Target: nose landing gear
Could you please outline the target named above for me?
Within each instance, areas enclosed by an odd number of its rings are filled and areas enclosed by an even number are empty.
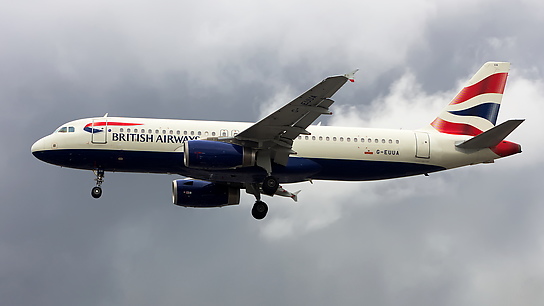
[[[101,184],[104,182],[104,171],[100,169],[96,169],[98,170],[92,171],[95,173],[96,177],[95,182],[96,180],[96,186],[92,188],[91,193],[92,197],[96,199],[100,198],[102,194]]]

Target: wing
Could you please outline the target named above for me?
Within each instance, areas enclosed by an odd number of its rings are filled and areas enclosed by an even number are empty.
[[[334,103],[330,98],[335,93],[349,80],[353,81],[353,76],[356,70],[349,74],[327,78],[297,98],[235,136],[233,141],[247,147],[251,147],[258,150],[257,159],[257,164],[270,172],[270,160],[282,165],[286,165],[288,160],[289,154],[297,154],[292,149],[293,140],[301,134],[311,134],[305,129],[322,114],[332,114],[328,108]]]

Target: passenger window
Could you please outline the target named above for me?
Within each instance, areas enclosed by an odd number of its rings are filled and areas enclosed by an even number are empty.
[[[354,142],[357,142],[357,138],[354,138]]]
[[[124,130],[123,128],[120,128],[120,131],[121,133],[125,131]]]
[[[212,132],[212,136],[215,136],[216,134],[216,132]]]
[[[319,136],[319,140],[322,141],[323,139],[323,137],[321,136]]]
[[[312,140],[314,140],[315,142],[316,138],[315,136],[314,136],[312,136]]]
[[[369,137],[368,139],[368,143],[371,143],[372,141]]]
[[[399,144],[399,140],[396,140],[396,144]]]
[[[71,132],[69,133],[74,132],[75,132],[75,128],[73,127],[68,127],[68,132]]]
[[[305,140],[308,140],[309,138],[309,136],[305,136]]]
[[[298,139],[301,140],[302,138],[302,136],[298,136]]]
[[[342,137],[340,137],[340,141],[343,142],[344,140],[344,138]]]
[[[201,131],[197,131],[199,132],[196,134],[200,136],[201,135]]]
[[[386,144],[384,143],[386,142],[385,139],[382,139],[382,143]]]
[[[338,139],[335,137],[333,137],[333,141],[336,141]]]
[[[127,128],[127,133],[130,133],[131,129],[129,128]]]
[[[187,135],[189,133],[186,131],[184,131],[184,135]]]
[[[327,136],[326,139],[326,141],[330,141],[330,137]]]
[[[172,135],[174,132],[175,131],[171,130],[168,132]]]
[[[363,138],[361,138],[361,142],[364,143],[365,141],[365,139]]]
[[[192,131],[191,130],[190,135],[194,135],[194,131]],[[226,136],[226,135],[225,134],[225,136]]]
[[[375,139],[375,143],[378,143],[380,141],[377,139]]]
[[[159,134],[159,130],[158,129],[154,131],[156,132],[154,133]]]
[[[389,139],[389,144],[392,144],[392,139]]]
[[[177,135],[180,135],[181,132],[178,130],[176,132]]]
[[[350,143],[351,139],[349,137],[346,139],[348,143],[349,141]]]
[[[152,130],[150,129],[148,129],[148,134],[152,134]]]
[[[162,133],[165,134],[166,134],[166,130],[162,130]]]

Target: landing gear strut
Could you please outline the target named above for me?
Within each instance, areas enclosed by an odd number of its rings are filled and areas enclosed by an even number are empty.
[[[252,215],[255,219],[260,220],[264,218],[267,214],[268,210],[268,206],[265,202],[261,201],[261,195],[260,188],[259,184],[255,183],[251,183],[253,184],[247,184],[246,187],[246,191],[249,193],[254,195],[256,199],[256,201],[252,209]]]
[[[96,180],[96,186],[92,188],[91,193],[92,197],[97,199],[101,197],[102,193],[101,185],[104,181],[104,171],[99,169],[95,171],[94,172],[96,176],[95,182]]]

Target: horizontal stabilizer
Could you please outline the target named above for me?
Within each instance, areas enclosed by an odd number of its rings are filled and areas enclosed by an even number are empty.
[[[456,145],[458,148],[467,149],[479,149],[488,148],[496,146],[503,140],[515,129],[525,120],[523,119],[518,119],[514,120],[509,120],[484,132],[465,141]]]

